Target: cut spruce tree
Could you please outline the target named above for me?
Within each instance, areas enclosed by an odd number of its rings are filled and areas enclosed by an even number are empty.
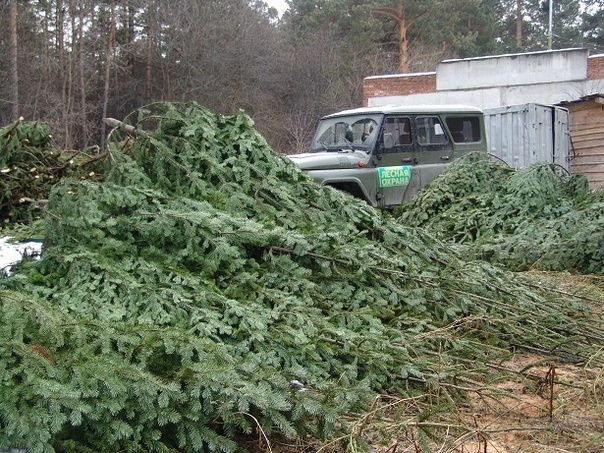
[[[480,261],[468,260],[426,230],[410,226],[343,193],[316,184],[284,157],[274,153],[243,112],[224,117],[193,103],[162,103],[137,110],[109,135],[102,181],[64,179],[52,189],[47,207],[44,246],[40,260],[24,260],[0,283],[0,449],[16,448],[28,451],[187,451],[241,451],[247,437],[280,436],[298,441],[340,439],[353,450],[362,451],[361,430],[356,424],[379,394],[414,401],[408,412],[425,438],[441,435],[439,425],[425,422],[463,402],[469,387],[487,385],[498,376],[494,368],[515,349],[530,348],[558,360],[587,361],[603,346],[604,334],[581,299],[529,284],[519,276]]]
[[[582,175],[569,175],[558,166],[541,163],[519,169],[494,165],[485,154],[476,153],[468,155],[452,164],[448,171],[410,202],[397,208],[395,215],[402,224],[427,229],[448,242],[453,243],[460,254],[491,262],[515,271],[534,269],[560,271],[572,271],[590,274],[604,274],[604,190],[590,191],[587,179]]]

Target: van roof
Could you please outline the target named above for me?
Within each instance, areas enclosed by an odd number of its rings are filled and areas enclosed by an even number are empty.
[[[482,113],[482,110],[474,106],[445,104],[446,105],[392,105],[369,107],[364,107],[346,110],[327,115],[322,118],[326,118],[359,114],[373,114],[377,113],[384,114],[426,114],[430,113],[434,114],[443,113],[447,114],[454,113]]]

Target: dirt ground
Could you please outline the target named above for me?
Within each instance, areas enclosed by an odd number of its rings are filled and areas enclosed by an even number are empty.
[[[538,356],[518,354],[506,366],[512,369],[528,373],[532,378],[528,384],[513,380],[501,383],[496,386],[502,393],[493,399],[477,393],[471,394],[469,406],[463,409],[451,419],[468,430],[451,441],[433,447],[433,451],[469,453],[530,453],[553,452],[604,453],[604,370],[587,366],[578,366],[566,364],[546,363]],[[385,449],[376,449],[376,452],[400,453],[405,452],[417,452],[416,445],[402,445],[396,440]]]
[[[437,416],[424,425],[436,435],[433,439],[422,437],[417,427],[417,417],[404,415],[412,405],[401,402],[381,411],[363,427],[363,437],[369,447],[351,445],[344,439],[326,444],[311,444],[270,439],[268,443],[260,436],[246,445],[247,450],[257,453],[294,453],[309,452],[336,453],[368,451],[372,453],[417,453],[430,451],[445,453],[604,453],[604,369],[586,364],[582,366],[546,362],[540,355],[518,354],[502,365],[530,377],[505,380],[495,386],[471,392],[467,404]],[[391,402],[381,401],[384,407]]]
[[[468,404],[440,417],[439,442],[429,442],[432,451],[442,453],[604,453],[604,370],[603,364],[604,350],[597,355],[590,363],[576,364],[550,362],[538,355],[518,353],[501,365],[518,373],[497,384],[495,393],[489,389],[470,392]],[[604,315],[604,282],[603,278],[567,274],[536,272],[535,276],[542,280],[553,280],[561,291],[576,294],[583,294],[590,300],[594,318],[602,319]],[[417,429],[408,427],[395,434],[385,445],[373,446],[373,453],[419,453],[423,449]]]
[[[451,403],[450,409],[418,423],[418,408],[414,401],[394,400],[385,396],[376,401],[374,414],[359,420],[352,420],[366,445],[350,443],[350,438],[336,440],[325,444],[285,441],[275,438],[267,440],[260,435],[245,446],[250,452],[291,453],[311,452],[334,453],[358,453],[368,451],[372,453],[422,453],[430,451],[437,453],[604,453],[604,348],[587,363],[576,364],[552,362],[540,355],[524,353],[515,353],[509,361],[500,364],[502,368],[510,371],[503,374],[497,383],[484,387],[479,383],[469,384],[466,403]],[[540,280],[554,279],[560,291],[584,295],[592,302],[593,316],[601,321],[604,317],[604,279],[565,274],[538,273]]]

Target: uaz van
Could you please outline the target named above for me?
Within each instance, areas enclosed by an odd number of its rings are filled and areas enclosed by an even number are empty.
[[[487,151],[483,113],[480,109],[468,106],[389,106],[361,108],[343,111],[322,117],[320,121],[308,152],[287,156],[302,170],[322,185],[329,185],[363,199],[375,207],[390,208],[408,200],[437,176],[455,159],[466,153],[474,151]]]

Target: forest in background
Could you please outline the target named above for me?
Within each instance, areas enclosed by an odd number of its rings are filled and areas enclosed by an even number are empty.
[[[103,117],[123,118],[135,109],[155,101],[195,101],[225,115],[242,109],[254,119],[257,129],[277,152],[289,153],[305,150],[320,115],[360,105],[362,80],[370,75],[430,71],[442,60],[524,51],[584,47],[594,54],[604,50],[604,5],[602,0],[529,0],[288,0],[289,10],[281,16],[261,0],[51,0],[47,1],[7,0],[0,6],[5,24],[0,31],[3,55],[0,61],[0,125],[22,117],[26,120],[47,122],[54,132],[53,139],[61,149],[103,149],[106,132]],[[549,4],[553,4],[553,35],[549,34]]]

